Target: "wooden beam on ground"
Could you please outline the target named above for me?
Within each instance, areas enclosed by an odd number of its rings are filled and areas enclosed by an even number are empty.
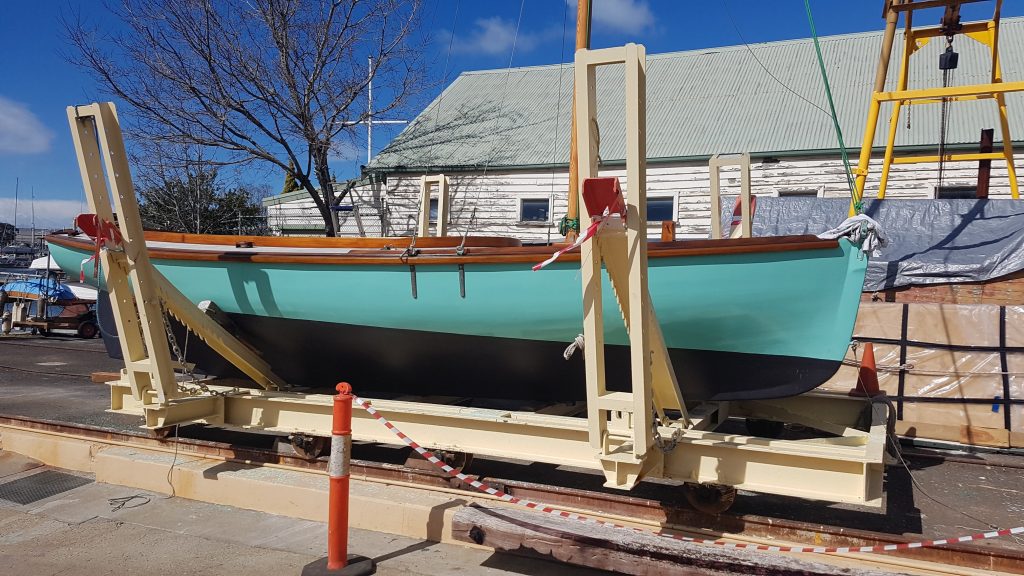
[[[121,374],[118,372],[95,371],[90,374],[90,379],[92,383],[108,383],[120,379]]]
[[[518,509],[474,504],[461,509],[453,516],[452,535],[455,540],[486,546],[499,551],[525,556],[550,558],[560,562],[637,576],[672,575],[714,575],[741,574],[777,575],[831,575],[864,576],[882,573],[829,564],[786,554],[750,550],[728,549],[718,546],[673,540],[650,533],[599,525],[549,514]]]

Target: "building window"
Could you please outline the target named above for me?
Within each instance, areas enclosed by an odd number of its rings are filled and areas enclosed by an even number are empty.
[[[793,188],[789,189],[781,189],[777,190],[778,197],[818,197],[819,195],[820,189],[810,188]]]
[[[429,223],[436,223],[438,216],[438,199],[432,197],[429,201]]]
[[[674,221],[676,218],[675,204],[673,196],[649,196],[647,199],[647,221],[658,223],[665,221]]]
[[[550,198],[537,198],[527,199],[525,198],[520,200],[520,221],[526,223],[546,223],[550,222]]]
[[[977,199],[977,185],[944,185],[935,187],[935,192],[934,197],[937,199]]]

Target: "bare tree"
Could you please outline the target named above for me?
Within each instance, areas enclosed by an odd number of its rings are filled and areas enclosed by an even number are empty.
[[[112,9],[126,27],[120,33],[102,34],[90,28],[81,18],[65,19],[65,28],[74,50],[70,60],[91,71],[106,90],[130,106],[132,135],[173,149],[194,146],[217,149],[210,157],[213,165],[264,162],[288,172],[311,196],[319,210],[328,236],[336,234],[331,209],[346,192],[334,190],[329,163],[332,152],[353,135],[356,124],[367,120],[366,91],[372,78],[375,90],[374,115],[382,115],[407,103],[424,83],[422,40],[416,36],[421,0],[121,0],[121,6]]]

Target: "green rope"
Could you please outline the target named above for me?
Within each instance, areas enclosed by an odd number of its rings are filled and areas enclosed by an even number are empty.
[[[851,167],[841,128],[836,111],[833,97],[812,15],[810,0],[804,0],[808,20],[824,85],[825,91],[830,108],[833,122],[845,169],[851,196],[856,213],[861,213],[863,208],[863,201],[857,194]]]

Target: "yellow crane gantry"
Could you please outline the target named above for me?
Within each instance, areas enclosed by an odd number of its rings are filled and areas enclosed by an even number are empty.
[[[885,0],[883,15],[887,22],[858,165],[854,170],[855,178],[854,204],[863,198],[881,106],[885,102],[893,102],[877,198],[884,199],[891,165],[935,162],[1001,160],[1006,160],[1012,199],[1019,199],[1019,194],[1005,96],[1009,92],[1024,91],[1024,81],[1004,82],[998,49],[1001,0],[996,0],[991,20],[960,24],[960,5],[982,1],[983,0]],[[997,103],[1002,135],[1002,150],[997,152],[949,153],[942,150],[940,154],[894,157],[894,146],[901,108],[907,106],[975,100],[994,99]],[[987,47],[991,56],[991,82],[984,84],[909,89],[908,83],[912,56],[932,39],[939,37],[950,37],[961,34]],[[896,90],[886,92],[885,87],[889,64],[900,14],[904,14],[904,44]],[[916,10],[945,7],[946,11],[939,26],[924,28],[913,28],[913,15]]]

